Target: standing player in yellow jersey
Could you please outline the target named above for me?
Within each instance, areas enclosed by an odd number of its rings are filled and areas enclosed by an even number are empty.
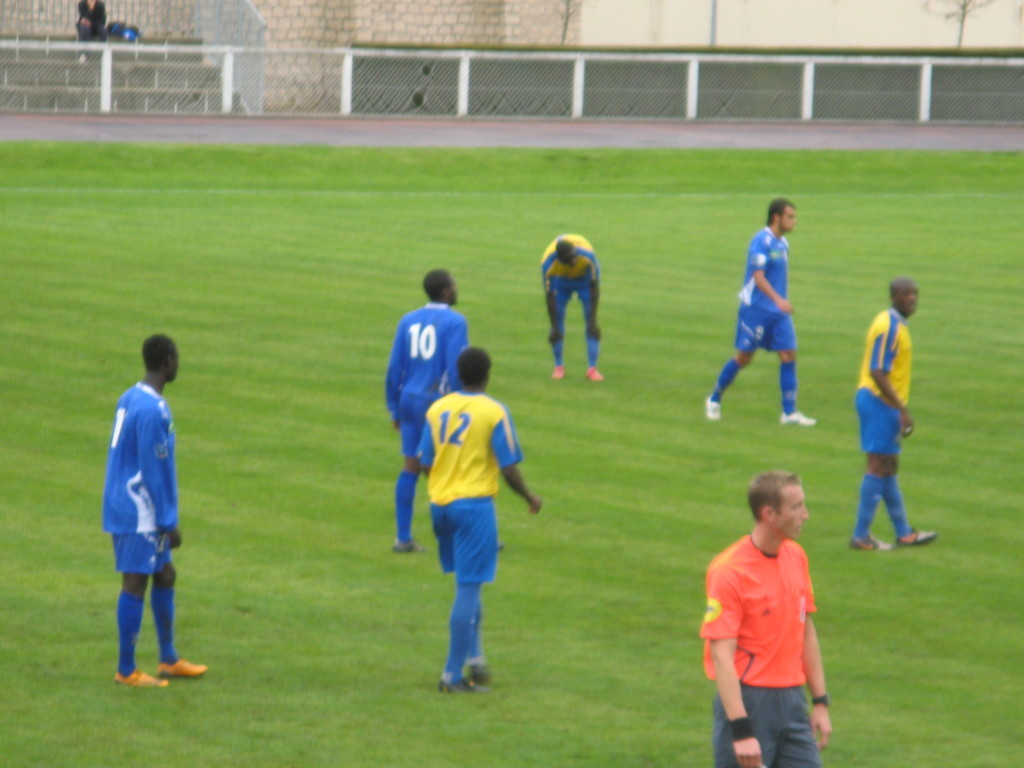
[[[542,257],[541,268],[546,304],[550,322],[549,341],[552,347],[555,365],[552,375],[553,379],[563,379],[565,374],[563,354],[566,308],[574,293],[578,296],[583,306],[586,331],[588,366],[586,377],[592,381],[600,381],[604,378],[597,369],[601,332],[596,320],[600,290],[600,270],[594,248],[587,239],[577,234],[565,234],[560,236],[548,246]]]
[[[707,573],[707,607],[700,635],[705,639],[705,673],[716,682],[717,694],[714,704],[713,748],[716,768],[814,768],[822,765],[820,752],[828,744],[832,730],[822,657],[812,614],[817,610],[805,552],[796,541],[809,517],[799,476],[774,470],[755,477],[748,488],[748,502],[755,521],[754,530],[713,559]],[[803,690],[805,683],[813,699],[810,716]]]
[[[908,408],[911,378],[912,346],[907,321],[917,308],[919,288],[911,278],[901,277],[892,281],[890,288],[892,307],[878,314],[869,329],[860,373],[856,404],[859,417],[862,449],[867,454],[867,467],[861,486],[857,522],[849,547],[860,550],[890,550],[892,545],[875,539],[869,531],[879,501],[883,498],[894,527],[898,546],[926,545],[937,538],[937,533],[917,531],[910,526],[897,478],[901,439],[910,436],[915,426]]]
[[[450,632],[449,655],[438,687],[441,692],[485,692],[491,677],[482,648],[480,629],[482,620],[481,585],[495,581],[498,552],[497,520],[494,499],[499,489],[498,476],[502,475],[510,487],[528,502],[530,513],[537,514],[543,502],[529,490],[517,466],[523,458],[510,414],[503,405],[485,394],[491,363],[484,349],[469,347],[460,354],[457,363],[462,389],[438,399],[426,413],[426,426],[418,450],[420,465],[427,474],[434,533],[438,542],[442,571],[455,574],[456,593],[449,624]],[[470,676],[463,676],[467,666]]]

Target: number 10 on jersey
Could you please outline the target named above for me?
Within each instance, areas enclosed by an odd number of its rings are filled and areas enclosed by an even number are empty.
[[[418,359],[428,360],[432,358],[436,350],[436,330],[434,324],[429,324],[424,327],[421,323],[414,323],[409,328],[410,354],[411,359]]]

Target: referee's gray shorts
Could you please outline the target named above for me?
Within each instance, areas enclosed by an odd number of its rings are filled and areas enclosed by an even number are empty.
[[[744,704],[762,751],[762,763],[768,768],[821,768],[822,762],[810,723],[803,686],[787,688],[765,688],[741,685]],[[716,696],[713,705],[713,743],[715,768],[738,768],[734,750],[732,734],[720,698]]]

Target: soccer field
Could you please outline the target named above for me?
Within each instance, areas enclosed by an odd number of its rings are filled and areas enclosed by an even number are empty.
[[[6,766],[406,767],[709,766],[712,686],[701,669],[704,572],[711,557],[751,528],[745,485],[756,472],[781,466],[803,475],[811,517],[800,540],[810,556],[835,732],[824,763],[845,768],[995,767],[1016,761],[1024,605],[1021,514],[1024,413],[1024,279],[1017,261],[1023,237],[1024,155],[991,153],[596,150],[401,150],[0,143],[3,440],[0,444],[0,519],[3,523],[1,762]],[[383,378],[395,323],[424,300],[421,276],[435,266],[453,271],[472,341],[494,357],[490,393],[511,408],[525,455],[524,475],[546,504],[536,519],[507,488],[497,497],[504,550],[496,583],[484,589],[485,644],[496,682],[488,696],[440,696],[435,687],[446,653],[452,586],[434,557],[392,555],[394,482],[401,460],[383,399]],[[184,657],[211,666],[206,678],[143,691],[115,686],[117,576],[99,515],[107,441],[117,395],[142,376],[139,345],[151,332],[169,333],[180,347],[181,371],[164,392],[175,415],[183,545],[175,554],[178,579],[177,647]],[[917,279],[922,299],[913,320],[915,434],[906,444],[900,476],[912,524],[941,532],[937,544],[922,549],[865,554],[847,549],[863,468],[852,401],[867,326],[888,303],[887,284],[901,273]],[[800,216],[791,244],[790,288],[799,340],[800,409],[820,420],[813,430],[778,426],[778,359],[762,353],[726,394],[721,423],[706,422],[702,404],[731,348],[746,246],[776,194],[792,198]],[[577,303],[567,318],[565,381],[553,381],[538,263],[545,245],[567,230],[588,236],[602,261],[602,384],[586,382],[583,325]],[[141,669],[156,671],[156,642],[148,608],[137,655]],[[422,482],[413,532],[433,545]],[[891,541],[889,521],[880,508],[874,532]]]

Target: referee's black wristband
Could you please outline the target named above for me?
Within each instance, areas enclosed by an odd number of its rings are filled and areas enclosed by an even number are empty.
[[[728,721],[732,734],[733,741],[738,741],[749,738],[756,737],[751,719],[748,717],[743,717]]]

